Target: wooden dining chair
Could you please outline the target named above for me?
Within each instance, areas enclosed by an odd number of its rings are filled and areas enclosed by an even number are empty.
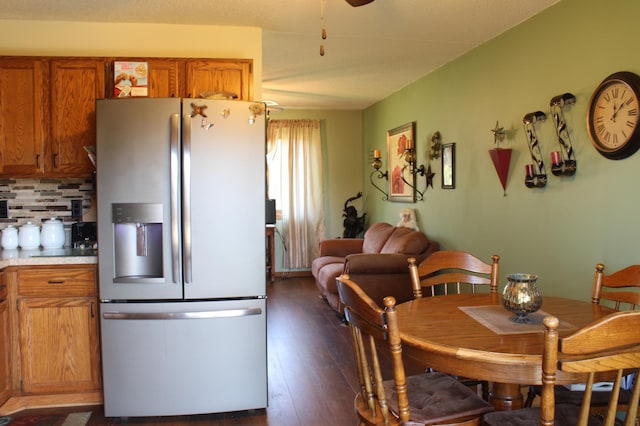
[[[640,265],[631,265],[607,275],[604,273],[605,265],[599,262],[596,267],[592,289],[592,303],[598,304],[602,302],[618,311],[625,310],[635,310],[640,304]],[[570,390],[563,386],[557,386],[555,399],[561,403],[567,403],[580,404],[583,392],[578,390]],[[592,412],[601,411],[608,403],[608,392],[604,391],[594,394],[592,401]],[[536,397],[541,395],[541,386],[530,386],[525,406],[531,406]],[[630,391],[623,389],[620,392],[620,402],[629,403]]]
[[[482,415],[493,410],[492,406],[478,396],[468,388],[450,376],[440,373],[424,373],[407,377],[402,356],[402,344],[396,316],[395,297],[385,297],[383,310],[347,275],[341,275],[337,281],[340,298],[345,307],[345,316],[350,327],[360,389],[355,398],[354,406],[361,425],[398,425],[402,424],[421,425],[480,425]],[[390,361],[390,368],[383,369],[385,359]]]
[[[490,292],[498,292],[499,266],[500,256],[492,255],[492,263],[486,263],[472,254],[462,251],[437,251],[425,259],[417,266],[415,257],[408,259],[414,297],[418,298],[423,296],[423,290],[428,288],[431,295],[456,293],[457,294],[467,291],[475,293],[477,286],[488,287]]]
[[[493,254],[491,263],[487,263],[470,253],[462,251],[437,251],[425,259],[418,265],[415,258],[408,259],[410,273],[414,297],[419,298],[423,296],[423,290],[428,289],[427,293],[433,296],[437,295],[458,294],[465,292],[476,293],[477,287],[488,287],[488,291],[494,293],[498,292],[499,266],[500,256]],[[479,388],[481,394],[484,399],[489,399],[489,383],[471,378],[458,378],[462,383],[469,387]]]
[[[623,424],[616,417],[623,416],[625,426],[635,426],[640,393],[640,381],[634,381],[630,403],[621,405],[618,403],[619,391],[624,375],[631,371],[637,371],[640,367],[640,311],[614,312],[560,339],[558,333],[559,320],[551,315],[544,318],[545,329],[542,362],[542,394],[540,406],[523,408],[518,410],[489,413],[483,418],[486,426],[520,426],[537,424],[542,425],[570,426],[605,425]],[[585,374],[585,388],[581,405],[559,403],[554,399],[557,371],[576,374]],[[600,419],[591,412],[591,399],[597,392],[593,391],[594,382],[604,378],[613,378],[613,391],[608,393],[609,397],[607,408]]]
[[[604,274],[605,264],[597,263],[592,292],[592,302],[599,305],[603,299],[608,302],[604,303],[611,303],[613,308],[619,311],[624,310],[635,310],[640,304],[640,265],[632,265],[607,275]]]

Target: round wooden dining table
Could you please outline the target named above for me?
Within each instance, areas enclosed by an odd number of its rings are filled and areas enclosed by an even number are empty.
[[[520,385],[541,384],[541,371],[544,327],[540,321],[546,315],[554,315],[560,319],[559,336],[564,336],[614,311],[608,307],[587,302],[557,297],[543,297],[542,307],[534,314],[530,314],[533,324],[517,324],[509,319],[515,315],[502,308],[501,297],[498,293],[483,294],[462,294],[425,297],[400,304],[396,306],[398,323],[403,344],[403,352],[420,361],[424,366],[439,371],[473,379],[491,381],[490,403],[498,410],[516,409],[522,407],[523,401]],[[587,376],[558,372],[557,384],[584,383]]]

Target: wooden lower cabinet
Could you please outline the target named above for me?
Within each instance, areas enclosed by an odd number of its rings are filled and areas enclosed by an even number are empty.
[[[21,389],[24,394],[44,394],[60,392],[75,392],[99,389],[101,384],[100,377],[98,322],[98,305],[95,274],[95,267],[89,268],[58,268],[22,269],[18,271],[18,321],[20,325]]]
[[[95,265],[75,265],[71,266],[34,266],[13,268],[9,273],[9,318],[13,323],[11,341],[11,386],[9,400],[0,405],[0,415],[31,408],[76,405],[98,404],[102,403],[100,353],[99,348],[99,320]]]
[[[11,391],[10,358],[9,314],[6,281],[6,276],[4,272],[0,272],[0,406],[9,399]]]
[[[100,375],[97,350],[98,346],[97,323],[97,299],[90,297],[76,297],[74,298],[21,298],[18,305],[19,312],[22,371],[22,392],[26,394],[40,394],[77,392],[98,389],[100,385]]]

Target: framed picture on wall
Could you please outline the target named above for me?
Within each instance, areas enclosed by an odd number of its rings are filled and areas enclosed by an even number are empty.
[[[408,166],[404,159],[404,152],[408,149],[415,149],[415,122],[411,122],[388,131],[387,136],[389,184],[389,200],[397,202],[415,202],[415,175]]]
[[[455,143],[450,143],[448,144],[443,144],[442,147],[442,189],[455,189]]]

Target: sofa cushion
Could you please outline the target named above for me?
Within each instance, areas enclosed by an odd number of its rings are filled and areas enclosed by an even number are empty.
[[[343,273],[344,265],[343,263],[333,263],[325,265],[322,269],[320,269],[316,278],[316,281],[324,284],[325,291],[337,294],[338,292],[336,281],[336,278],[340,276]]]
[[[429,241],[425,234],[420,232],[416,232],[408,228],[400,227],[394,229],[392,234],[385,243],[380,252],[381,253],[421,254],[429,245]]]
[[[326,265],[333,264],[338,264],[343,265],[345,261],[345,257],[333,256],[322,256],[314,259],[312,262],[311,272],[314,277],[318,277],[320,272]]]
[[[395,227],[389,223],[376,223],[370,226],[364,235],[364,240],[362,248],[362,253],[380,253],[380,251],[384,246],[390,236],[393,234]]]

